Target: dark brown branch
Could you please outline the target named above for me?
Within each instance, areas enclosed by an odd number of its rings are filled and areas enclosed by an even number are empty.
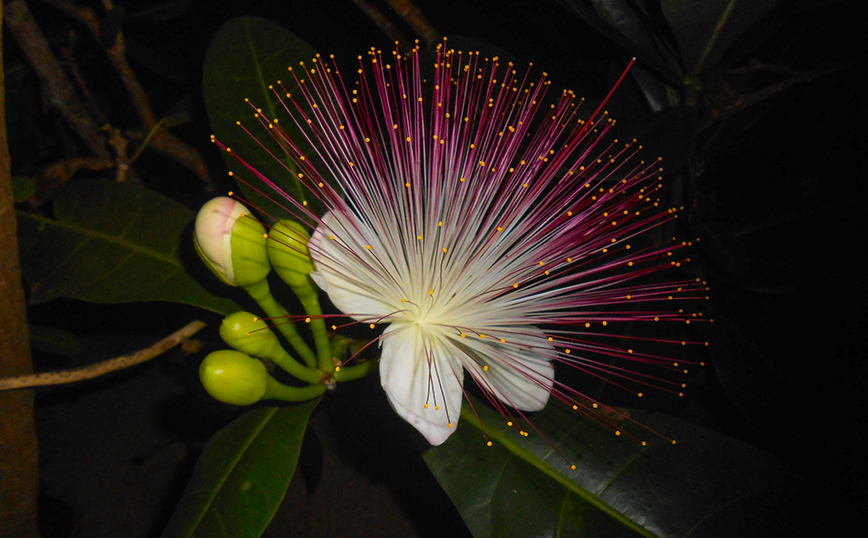
[[[77,36],[74,32],[69,31],[70,43],[70,47],[65,47],[61,49],[61,54],[72,77],[76,84],[77,88],[85,102],[91,116],[98,125],[106,125],[108,122],[97,103],[97,102],[84,80],[79,70],[71,47],[74,43]]]
[[[408,23],[425,44],[438,42],[442,39],[443,35],[435,29],[418,8],[409,0],[387,0],[390,5],[394,8],[404,21]]]
[[[125,86],[132,102],[145,127],[149,130],[153,129],[158,122],[150,106],[144,89],[139,82],[126,57],[124,36],[122,31],[118,30],[115,36],[102,36],[98,17],[92,9],[80,6],[64,0],[42,0],[82,22],[88,28],[99,43],[110,41],[112,45],[104,49],[115,70]],[[207,167],[199,152],[167,131],[160,128],[152,137],[150,147],[165,154],[190,169],[204,181],[210,184]],[[110,2],[104,2],[107,10],[113,9]]]
[[[412,46],[411,42],[405,38],[398,28],[377,8],[365,0],[353,0],[357,7],[363,11],[390,39],[398,43],[401,49],[406,50],[410,50]]]
[[[24,0],[12,0],[5,5],[5,21],[28,61],[40,80],[44,94],[52,105],[56,108],[89,149],[94,156],[105,158],[110,157],[99,129],[79,99],[74,89],[35,22]]]

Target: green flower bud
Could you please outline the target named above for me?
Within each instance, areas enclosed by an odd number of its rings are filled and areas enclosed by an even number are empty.
[[[220,325],[220,335],[226,344],[236,350],[251,356],[269,360],[273,362],[295,377],[312,384],[320,384],[323,373],[302,366],[293,359],[283,348],[275,335],[264,321],[250,313],[241,311],[227,316]]]
[[[255,357],[271,360],[278,356],[286,355],[277,338],[264,321],[250,313],[241,311],[227,316],[220,325],[220,335],[226,344],[234,349]]]
[[[265,366],[259,361],[235,350],[221,350],[208,354],[201,364],[199,371],[200,380],[209,394],[218,401],[233,405],[249,405],[260,401],[266,394],[269,378]]]
[[[200,210],[196,218],[194,242],[197,253],[213,273],[225,283],[233,286],[248,287],[263,281],[271,269],[266,250],[266,235],[263,225],[250,216],[249,210],[242,204],[231,198],[219,197],[208,201]]]
[[[297,288],[308,288],[313,289],[311,282],[310,275],[314,268],[307,245],[310,235],[300,223],[289,220],[281,220],[274,225],[267,242],[267,252],[269,260],[281,279],[285,282],[298,294]]]

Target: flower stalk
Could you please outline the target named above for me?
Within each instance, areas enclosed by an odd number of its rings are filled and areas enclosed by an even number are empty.
[[[256,284],[244,287],[245,291],[251,296],[269,319],[275,320],[275,326],[305,363],[308,369],[316,369],[318,364],[317,357],[299,333],[291,319],[291,315],[283,306],[278,303],[271,293],[267,280],[263,280]]]

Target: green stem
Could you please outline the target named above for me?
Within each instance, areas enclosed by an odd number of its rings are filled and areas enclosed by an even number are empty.
[[[294,387],[283,385],[268,375],[266,391],[263,400],[267,399],[276,400],[298,402],[311,400],[321,395],[325,392],[325,386],[321,384],[301,387]]]
[[[273,323],[303,360],[308,368],[314,369],[318,366],[316,356],[295,328],[294,323],[289,320],[289,314],[272,296],[266,279],[258,283],[244,288],[258,304],[269,318],[277,319],[282,318],[288,319],[285,323]],[[330,367],[326,372],[331,371]]]
[[[379,362],[375,360],[369,360],[367,361],[353,366],[336,368],[333,374],[335,381],[340,382],[355,380],[366,376],[375,370]]]
[[[310,318],[309,327],[314,339],[318,359],[319,369],[325,372],[330,372],[335,368],[331,346],[324,319],[322,317],[322,310],[317,296],[315,293],[312,299],[299,297],[307,314]]]
[[[320,384],[325,376],[324,372],[305,367],[298,362],[284,350],[280,348],[283,353],[279,353],[267,358],[291,375],[301,380],[315,385]]]

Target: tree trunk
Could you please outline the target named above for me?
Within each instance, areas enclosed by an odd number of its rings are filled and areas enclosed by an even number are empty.
[[[39,536],[37,527],[38,465],[38,454],[33,415],[33,390],[17,390],[0,393],[0,538],[35,538]],[[24,295],[21,283],[17,237],[16,233],[17,225],[13,202],[5,118],[5,86],[2,50],[0,48],[0,377],[20,375],[32,372]],[[0,42],[2,42],[2,10],[0,10]]]

